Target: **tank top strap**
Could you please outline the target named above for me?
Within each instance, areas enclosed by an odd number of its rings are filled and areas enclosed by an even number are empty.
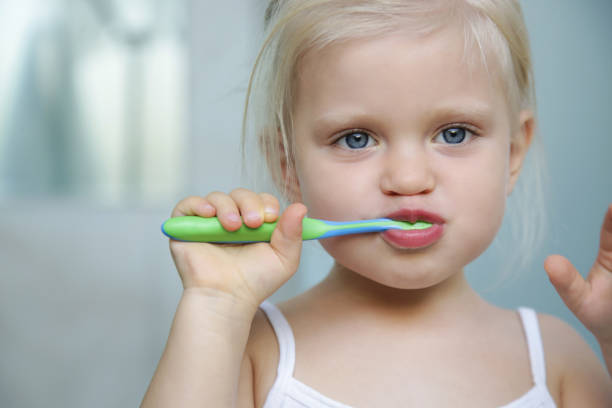
[[[259,306],[266,315],[275,332],[279,348],[279,363],[277,373],[277,378],[276,382],[282,382],[293,376],[295,361],[295,342],[292,330],[288,322],[278,307],[269,301],[265,301]]]
[[[533,309],[522,307],[518,309],[521,318],[528,346],[531,369],[534,383],[537,385],[546,385],[546,369],[544,352],[537,314]]]

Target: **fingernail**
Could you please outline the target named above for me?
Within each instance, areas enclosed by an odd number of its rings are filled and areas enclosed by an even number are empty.
[[[244,217],[245,219],[245,221],[255,222],[260,220],[260,214],[257,212],[250,211],[246,213]]]
[[[241,222],[241,220],[238,214],[234,213],[230,213],[226,215],[226,219],[229,221],[234,222]]]
[[[267,215],[274,215],[276,214],[276,210],[274,208],[268,207],[264,209],[264,214]]]
[[[215,209],[211,204],[205,203],[201,206],[201,210],[204,212],[208,212],[215,211]]]

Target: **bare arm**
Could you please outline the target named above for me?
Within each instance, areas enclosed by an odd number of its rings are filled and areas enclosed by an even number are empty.
[[[252,320],[255,310],[228,300],[212,298],[205,294],[186,290],[179,303],[165,350],[143,401],[142,407],[172,407],[210,406],[229,407],[234,406],[236,400],[242,360]]]
[[[142,403],[141,407],[215,407],[254,406],[253,398],[239,391],[240,382],[253,381],[244,356],[252,322],[259,305],[296,272],[300,257],[302,219],[306,211],[305,206],[293,204],[281,216],[270,242],[244,245],[219,245],[171,241],[170,248],[184,287],[184,293],[179,303],[164,352]],[[241,215],[248,227],[258,227],[263,222],[275,221],[278,216],[278,200],[268,195],[259,195],[239,188],[230,194],[213,193],[205,198],[191,197],[179,203],[173,212],[173,216],[194,215],[206,217],[217,216],[226,230],[236,230],[242,225]],[[245,217],[245,214],[259,214],[259,217]],[[249,389],[242,384],[241,389]]]
[[[612,343],[605,343],[601,342],[599,343],[604,359],[605,363],[607,367],[608,373],[611,377],[612,379]]]

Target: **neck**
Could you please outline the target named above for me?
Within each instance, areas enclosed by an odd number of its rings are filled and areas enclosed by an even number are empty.
[[[430,287],[419,289],[397,289],[380,284],[364,277],[336,263],[328,275],[314,290],[324,299],[332,311],[340,307],[345,314],[348,310],[360,316],[371,315],[376,317],[387,316],[392,319],[427,321],[435,321],[440,322],[449,319],[455,319],[461,315],[472,319],[486,304],[471,287],[467,281],[463,271],[458,271],[447,279]]]

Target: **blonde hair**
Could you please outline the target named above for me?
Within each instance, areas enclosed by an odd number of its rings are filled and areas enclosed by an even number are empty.
[[[290,174],[294,168],[295,148],[292,138],[293,104],[296,95],[295,80],[301,58],[308,52],[339,42],[384,35],[400,31],[423,37],[452,24],[462,24],[464,36],[465,62],[471,66],[478,64],[484,66],[490,78],[500,83],[507,99],[511,114],[516,116],[520,110],[527,109],[535,113],[535,98],[530,47],[521,7],[518,0],[271,0],[265,14],[266,31],[264,43],[256,59],[249,83],[243,121],[243,152],[246,152],[247,134],[255,134],[258,147],[266,160],[267,167],[275,185],[283,196],[288,197],[290,179],[284,176],[283,167]],[[524,234],[518,239],[532,247],[535,234]],[[541,171],[536,171],[536,195],[540,190]],[[533,213],[533,201],[529,212]]]

